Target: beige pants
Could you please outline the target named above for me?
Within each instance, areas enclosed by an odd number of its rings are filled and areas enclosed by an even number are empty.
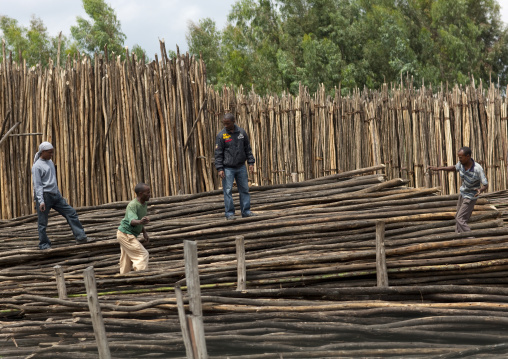
[[[117,231],[117,240],[119,241],[121,249],[120,264],[120,274],[124,274],[129,272],[132,270],[137,271],[146,269],[148,266],[148,261],[149,257],[148,252],[134,235],[124,233],[120,231]]]

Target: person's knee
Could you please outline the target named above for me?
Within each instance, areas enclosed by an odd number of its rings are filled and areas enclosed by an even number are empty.
[[[73,218],[77,219],[78,217],[77,213],[75,209],[71,207],[72,210],[68,212],[70,213],[67,215],[71,218]]]
[[[459,218],[461,219],[457,219],[456,222],[460,227],[465,227],[467,225],[467,221],[465,219]]]
[[[238,190],[240,194],[244,195],[248,195],[249,193],[249,188],[247,187],[238,187]]]
[[[144,253],[133,266],[134,271],[139,271],[147,269],[149,260],[148,251],[145,255]]]

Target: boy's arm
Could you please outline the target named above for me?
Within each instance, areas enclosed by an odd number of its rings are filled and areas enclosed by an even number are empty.
[[[455,171],[457,170],[455,166],[446,166],[442,167],[436,166],[428,166],[428,170],[429,169],[433,171]]]
[[[145,228],[143,226],[142,234],[143,232],[143,237],[145,241],[146,244],[149,244],[150,242],[150,240]]]

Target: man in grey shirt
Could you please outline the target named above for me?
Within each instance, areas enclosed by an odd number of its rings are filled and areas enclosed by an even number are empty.
[[[70,226],[77,243],[78,244],[88,243],[94,240],[87,237],[75,210],[70,206],[62,196],[58,188],[54,163],[52,161],[54,150],[53,146],[48,142],[44,142],[39,145],[39,150],[35,156],[32,170],[34,193],[36,203],[38,218],[39,250],[51,249],[51,242],[46,233],[49,212],[52,208],[65,217]]]

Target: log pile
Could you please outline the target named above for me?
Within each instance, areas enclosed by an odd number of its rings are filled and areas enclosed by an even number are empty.
[[[507,124],[508,102],[503,90],[493,84],[472,83],[465,87],[433,89],[425,86],[416,87],[409,78],[399,84],[385,84],[379,91],[361,90],[345,95],[340,90],[321,87],[314,94],[302,86],[298,93],[261,96],[243,89],[226,87],[218,91],[206,84],[206,66],[202,61],[186,54],[170,59],[162,41],[160,57],[148,64],[129,57],[124,61],[99,55],[92,60],[86,57],[70,59],[64,64],[46,68],[37,67],[28,68],[21,58],[18,62],[4,51],[0,68],[0,218],[8,219],[33,213],[30,169],[39,142],[50,141],[56,146],[54,161],[57,167],[59,187],[72,206],[81,207],[128,200],[132,194],[129,190],[139,182],[149,183],[155,197],[213,191],[221,187],[213,165],[214,140],[221,127],[221,118],[225,112],[234,112],[239,125],[248,131],[257,163],[251,181],[260,185],[290,184],[293,173],[301,181],[384,163],[387,167],[386,174],[389,179],[402,178],[415,188],[441,186],[443,195],[457,193],[457,177],[453,174],[431,174],[426,171],[428,165],[454,165],[459,147],[471,146],[475,160],[482,165],[494,191],[507,189],[508,128]]]
[[[83,281],[83,270],[93,265],[110,349],[114,358],[185,357],[174,291],[176,285],[186,289],[182,240],[197,241],[206,341],[210,358],[256,358],[419,357],[489,357],[508,353],[506,329],[508,322],[507,272],[508,228],[504,227],[499,211],[484,198],[479,198],[471,221],[472,233],[454,234],[455,195],[438,195],[438,188],[416,189],[407,186],[407,181],[400,179],[386,180],[382,165],[307,181],[270,186],[251,187],[252,205],[257,217],[226,221],[223,216],[222,193],[218,191],[153,199],[149,205],[150,265],[147,271],[118,275],[119,248],[115,236],[127,202],[80,208],[78,212],[88,234],[97,238],[98,242],[78,246],[73,244],[70,230],[62,217],[51,215],[48,233],[53,243],[53,250],[37,251],[36,217],[29,215],[0,223],[0,242],[3,249],[0,255],[0,356],[7,358],[97,358],[97,351]],[[376,224],[384,221],[389,287],[376,287]],[[237,291],[235,238],[244,236],[247,273],[246,291]],[[58,299],[54,265],[63,267],[68,298]]]
[[[497,208],[501,215],[501,217],[505,223],[508,222],[508,190],[504,190],[500,191],[489,193],[484,194],[482,197],[489,200],[489,202],[493,204]]]

